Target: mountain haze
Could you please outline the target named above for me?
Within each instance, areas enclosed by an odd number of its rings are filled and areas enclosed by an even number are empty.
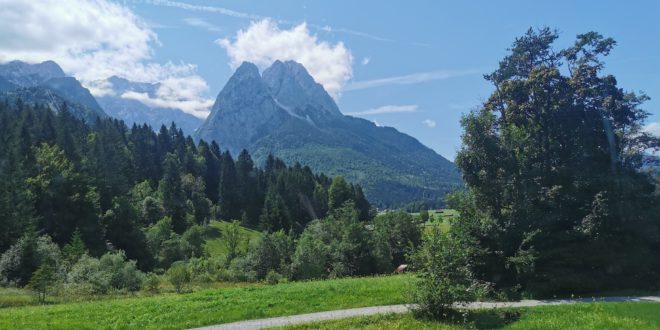
[[[452,163],[411,137],[389,127],[379,127],[367,120],[342,115],[333,99],[309,74],[301,64],[291,61],[283,62],[277,61],[260,75],[257,67],[253,64],[245,62],[239,67],[219,94],[209,116],[197,133],[197,137],[208,141],[214,140],[234,155],[246,148],[259,160],[263,161],[270,153],[291,163],[297,162],[330,175],[342,175],[354,182],[361,184],[370,200],[379,206],[393,206],[420,200],[439,201],[447,191],[460,184],[459,174]]]
[[[140,101],[126,96],[129,92],[144,94],[152,98],[155,97],[160,85],[159,83],[146,83],[134,82],[117,76],[113,76],[99,83],[110,86],[111,92],[97,97],[97,101],[107,114],[113,117],[123,120],[127,125],[138,124],[147,124],[157,131],[162,125],[169,127],[173,122],[187,134],[193,134],[198,127],[202,124],[203,120],[190,114],[184,112],[178,109],[151,106],[147,105]]]

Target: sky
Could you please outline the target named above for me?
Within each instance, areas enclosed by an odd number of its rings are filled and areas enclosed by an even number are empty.
[[[300,61],[334,98],[343,113],[371,120],[378,125],[391,126],[414,137],[451,161],[460,146],[460,117],[487,99],[493,89],[482,77],[494,70],[515,38],[531,27],[550,27],[559,30],[558,48],[570,45],[577,34],[593,30],[615,39],[618,44],[606,61],[605,73],[616,75],[620,88],[631,91],[642,91],[652,98],[643,107],[651,113],[646,129],[660,135],[660,22],[660,1],[409,1],[396,3],[380,1],[235,1],[158,0],[122,1],[44,0],[40,1],[0,0],[0,62],[17,59],[33,62],[53,59],[68,73],[76,77],[97,96],[112,92],[102,80],[114,74],[136,81],[161,82],[162,86],[155,98],[141,101],[178,108],[201,118],[206,116],[216,96],[240,63],[245,60],[253,62],[263,70],[275,59]]]

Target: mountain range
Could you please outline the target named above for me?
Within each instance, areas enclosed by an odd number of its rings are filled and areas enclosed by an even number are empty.
[[[54,61],[48,61],[37,64],[30,64],[19,61],[14,61],[0,65],[0,98],[11,103],[15,103],[19,100],[26,103],[44,105],[55,111],[60,111],[61,107],[66,103],[70,112],[75,116],[84,120],[88,123],[94,123],[97,117],[106,117],[105,113],[89,90],[83,87],[75,78],[66,76],[60,67]]]
[[[219,94],[209,116],[197,132],[197,137],[206,140],[214,140],[234,154],[245,148],[259,161],[263,161],[270,153],[290,163],[297,162],[329,175],[340,175],[363,186],[370,201],[381,206],[392,206],[419,200],[438,201],[447,192],[461,184],[460,176],[454,164],[413,138],[390,127],[379,127],[370,121],[343,115],[330,95],[309,74],[301,64],[291,61],[283,62],[277,61],[261,75],[256,65],[244,62],[236,71]]]
[[[332,176],[340,175],[363,186],[367,196],[373,204],[383,207],[399,206],[414,201],[428,201],[435,205],[448,192],[461,184],[460,176],[454,164],[413,138],[390,127],[380,127],[367,120],[343,115],[332,97],[313,78],[300,63],[276,61],[261,74],[255,64],[244,62],[235,72],[218,95],[210,114],[205,121],[177,109],[155,107],[126,96],[128,92],[140,93],[154,98],[160,84],[134,82],[115,76],[98,82],[110,90],[96,98],[73,77],[68,77],[56,63],[51,61],[35,64],[13,61],[0,65],[0,100],[45,104],[56,112],[65,102],[73,115],[93,124],[97,117],[111,116],[123,120],[129,125],[146,123],[155,129],[173,122],[186,133],[207,141],[216,140],[222,148],[236,155],[245,148],[254,156],[257,163],[263,163],[270,153],[291,164],[298,163]]]

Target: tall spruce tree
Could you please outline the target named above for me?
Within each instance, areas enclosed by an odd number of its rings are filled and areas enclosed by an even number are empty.
[[[174,154],[168,152],[163,163],[163,177],[159,184],[159,190],[166,213],[171,218],[173,230],[180,234],[184,232],[187,226],[186,221],[186,201],[181,182],[181,166],[179,160]]]

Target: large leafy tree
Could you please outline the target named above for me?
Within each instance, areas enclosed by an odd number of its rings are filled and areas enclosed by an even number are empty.
[[[574,45],[565,49],[554,49],[553,42],[559,37],[555,31],[544,28],[529,31],[514,42],[509,54],[501,61],[498,70],[484,77],[494,85],[494,92],[483,105],[463,118],[463,145],[456,159],[470,193],[455,198],[452,204],[461,210],[461,218],[452,229],[453,233],[479,246],[474,271],[483,280],[494,282],[498,288],[520,288],[541,293],[590,291],[611,287],[643,285],[658,268],[658,225],[660,221],[657,198],[653,196],[654,187],[647,175],[639,172],[643,151],[660,146],[660,140],[641,130],[648,113],[639,107],[648,97],[622,90],[613,75],[605,74],[602,60],[614,47],[615,41],[593,32],[578,35]]]

